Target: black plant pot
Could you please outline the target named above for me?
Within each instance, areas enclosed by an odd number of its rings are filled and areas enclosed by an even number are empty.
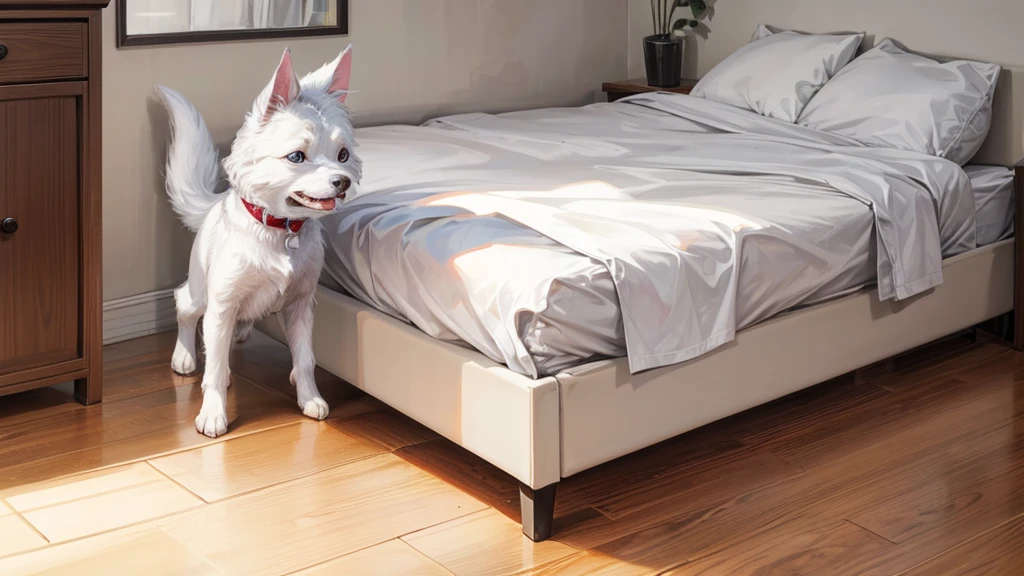
[[[644,38],[644,48],[648,85],[661,88],[671,88],[678,87],[681,83],[681,73],[683,53],[683,39],[670,35],[654,35]]]

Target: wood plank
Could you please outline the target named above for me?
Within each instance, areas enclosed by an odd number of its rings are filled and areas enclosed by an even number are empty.
[[[203,401],[199,387],[174,387],[141,396],[56,415],[31,426],[6,426],[0,423],[0,490],[53,478],[166,454],[174,451],[207,445],[241,435],[307,419],[294,405],[242,379],[236,379],[228,391],[229,433],[213,441],[194,430],[194,419]]]
[[[705,488],[658,499],[658,507],[641,507],[642,499],[617,521],[580,526],[558,537],[562,541],[585,548],[596,546],[594,551],[634,563],[666,569],[683,559],[706,556],[770,533],[775,542],[785,542],[809,530],[817,530],[878,502],[884,495],[913,490],[924,478],[935,477],[937,482],[957,466],[993,427],[985,415],[1001,414],[994,407],[1007,404],[1007,393],[1018,387],[992,386],[965,404],[938,404],[933,419],[911,420],[910,429],[902,430],[897,421],[878,432],[873,448],[841,446],[822,465],[800,475],[722,499],[718,481]],[[992,498],[994,504],[960,516],[962,524],[946,522],[931,525],[925,533],[886,553],[867,553],[846,559],[851,574],[892,574],[915,565],[1002,521],[1015,512],[1013,493],[1004,493],[1003,497]],[[993,451],[1007,451],[1007,445],[994,441],[989,444]],[[994,426],[1004,427],[1018,426],[1015,418]],[[1024,464],[1018,460],[1012,465],[1018,468]]]
[[[500,512],[513,522],[520,523],[519,483],[515,478],[447,439],[441,438],[399,449],[395,455],[481,501]],[[586,491],[588,474],[580,477],[578,482],[563,481],[559,488],[568,487],[566,494],[559,493],[555,501],[555,531],[559,533],[580,523],[600,517],[598,512],[589,507],[588,503],[574,496]],[[607,491],[615,484],[605,484]],[[582,487],[578,493],[573,486]]]
[[[940,442],[949,445],[962,444],[967,451],[972,447],[967,441],[1004,426],[1018,417],[1024,409],[1024,402],[1014,378],[1014,355],[1002,357],[972,371],[959,371],[956,378],[936,380],[897,392],[881,401],[869,402],[839,418],[826,420],[807,433],[776,442],[770,448],[787,459],[807,468],[820,467],[836,468],[856,462],[883,457],[899,463],[909,456],[920,454],[920,447]]]
[[[0,560],[0,574],[7,576],[77,576],[97,574],[125,574],[153,576],[210,576],[224,574],[202,557],[151,525],[147,525],[107,533]]]
[[[715,426],[706,426],[623,457],[589,470],[584,474],[563,480],[558,489],[563,508],[567,512],[577,510],[584,506],[590,506],[612,516],[616,514],[606,503],[631,501],[634,496],[641,494],[661,494],[669,484],[676,491],[680,486],[712,480],[715,475],[708,473],[729,462],[742,461],[756,452],[722,436]],[[799,470],[772,456],[764,455],[768,459],[796,474]],[[726,467],[723,475],[732,473]]]
[[[588,551],[584,551],[560,559],[553,562],[521,571],[516,574],[535,576],[640,576],[653,575],[657,572],[645,566],[633,564],[602,554]]]
[[[729,441],[712,430],[700,429],[615,460],[562,481],[559,485],[555,513],[561,531],[576,522],[595,516],[589,513],[591,505],[601,501],[612,501],[628,493],[649,494],[658,490],[658,485],[682,476],[696,476],[728,459],[738,458],[740,454],[726,452],[741,449],[742,445]],[[520,521],[518,481],[481,458],[445,439],[437,439],[397,450],[395,454],[454,485],[500,511],[512,520]]]
[[[993,436],[1007,440],[1002,447],[988,439],[978,439],[978,445],[997,446],[987,453],[964,455],[961,450],[953,450],[949,456],[950,464],[932,480],[928,475],[936,469],[928,466],[919,472],[918,479],[923,488],[919,503],[908,508],[906,503],[915,501],[902,496],[908,492],[906,486],[894,486],[891,492],[880,490],[881,486],[873,486],[860,501],[870,500],[870,506],[862,506],[861,516],[874,520],[884,529],[891,529],[899,540],[897,548],[884,554],[865,556],[856,568],[858,574],[883,575],[909,569],[1024,514],[1024,486],[1021,482],[1022,466],[1020,457],[1021,431],[1015,421]],[[944,480],[948,487],[943,498],[934,496]],[[884,506],[903,500],[903,505],[886,512]],[[1007,455],[1004,464],[999,464],[1000,452]],[[909,477],[904,484],[912,484]]]
[[[781,444],[783,439],[799,436],[819,427],[822,422],[837,418],[870,402],[882,402],[891,392],[877,386],[855,382],[851,374],[795,393],[727,419],[717,425],[726,434],[745,444],[762,447],[772,444]]]
[[[807,540],[808,535],[825,531],[832,521],[798,513],[788,518],[781,519],[768,530],[751,531],[741,538],[731,539],[730,544],[702,557],[705,563],[683,565],[677,573],[691,573],[681,568],[687,568],[698,574],[705,565],[713,567],[708,573],[752,573],[758,569],[765,573],[803,573],[788,565],[787,546]],[[933,530],[904,543],[889,543],[878,537],[883,543],[876,547],[869,546],[866,539],[861,546],[834,543],[823,546],[833,552],[841,550],[841,558],[832,558],[827,566],[839,566],[839,573],[863,576],[890,576],[904,573],[957,547],[963,542],[972,542],[977,538],[982,538],[1006,523],[982,531],[962,530],[957,526],[947,526],[940,530]],[[729,572],[730,562],[741,557],[751,557],[751,566]],[[1006,566],[998,565],[1003,569],[992,573],[1018,574],[1021,564]],[[761,556],[755,558],[753,550],[754,546],[760,546]],[[951,573],[960,574],[965,573],[954,567]],[[821,573],[825,570],[810,570],[809,574]],[[936,571],[925,571],[920,574],[941,573]],[[801,552],[792,552],[792,557],[799,556]],[[988,567],[988,562],[979,562]]]
[[[297,424],[277,428],[182,452],[149,461],[153,466],[206,501],[210,502],[267,487],[346,463],[386,452],[380,446],[342,433],[322,422],[307,420]]]
[[[13,510],[2,501],[0,501],[0,557],[11,555],[47,545],[48,541],[28,524],[15,514]]]
[[[108,403],[178,386],[191,386],[201,381],[201,377],[184,377],[176,375],[169,369],[171,350],[174,344],[174,334],[163,333],[103,347],[106,361],[103,368],[104,380],[104,398]],[[37,419],[48,418],[58,413],[87,408],[76,401],[72,395],[51,387],[47,387],[8,396],[0,404],[0,428],[22,424]]]
[[[289,573],[431,526],[484,509],[485,505],[390,454],[383,454],[252,493],[208,505],[199,510],[158,522],[165,532],[227,573],[255,576]]]
[[[1010,348],[988,342],[966,343],[962,340],[948,339],[923,348],[907,355],[893,359],[891,372],[873,381],[875,385],[896,391],[920,386],[950,378],[967,379],[985,373],[992,375],[1000,373],[1014,378],[1014,370],[990,370],[996,365],[1004,368],[1014,364],[1014,355]]]
[[[331,421],[329,425],[348,435],[376,443],[388,451],[393,451],[420,443],[439,438],[438,434],[397,411],[387,407],[381,410],[372,412],[339,421]]]
[[[289,378],[292,367],[290,351],[285,345],[254,329],[249,339],[245,343],[233,345],[230,361],[232,372],[282,397],[297,403],[296,391]],[[343,417],[335,412],[335,407],[354,399],[366,397],[365,393],[323,369],[316,367],[314,374],[316,383],[321,394],[331,408],[329,419]],[[374,400],[382,408],[384,403]]]
[[[160,386],[159,378],[164,377],[163,385],[188,385],[201,382],[202,352],[200,346],[200,371],[191,376],[179,376],[170,371],[170,361],[176,339],[176,331],[157,334],[109,345],[104,348],[105,368],[105,379],[115,378],[115,385],[129,384],[137,377],[134,371],[140,369],[153,370],[145,374],[152,386]],[[253,331],[249,341],[233,344],[230,362],[233,378],[241,377],[256,385],[277,395],[297,402],[294,386],[290,384],[289,375],[292,367],[290,352],[286,346],[257,331]],[[364,393],[318,367],[314,373],[322,395],[332,408],[330,418],[345,417],[334,413],[334,408],[354,399],[362,398],[376,403],[377,408],[385,406]],[[121,389],[118,397],[132,395],[130,390]],[[136,388],[143,384],[135,381]]]
[[[166,332],[141,338],[118,343],[105,347],[105,379],[114,379],[116,399],[131,396],[169,386],[184,386],[201,383],[203,357],[199,357],[201,371],[189,376],[175,375],[170,368],[170,360],[176,340],[176,332]],[[233,379],[240,377],[283,398],[297,402],[295,388],[290,384],[289,375],[292,367],[290,352],[286,346],[255,330],[247,342],[233,345],[230,362]],[[332,409],[329,419],[347,417],[345,412],[335,413],[335,408],[353,400],[362,398],[367,402],[374,402],[377,408],[384,405],[318,367],[314,373],[321,393]]]
[[[753,453],[737,459],[724,470],[707,470],[700,474],[662,483],[655,493],[633,492],[617,501],[609,500],[599,507],[603,514],[567,527],[558,533],[557,540],[581,550],[596,549],[600,552],[615,551],[627,561],[635,561],[660,550],[678,551],[682,548],[699,551],[702,547],[720,543],[724,535],[700,524],[718,517],[704,517],[712,512],[724,513],[716,508],[723,503],[730,503],[727,512],[742,513],[745,520],[756,526],[759,510],[745,506],[755,494],[775,494],[777,489],[803,477],[803,471],[768,453]],[[639,550],[632,550],[633,534],[654,532],[651,537],[642,541],[650,544]],[[678,562],[674,560],[663,565],[666,569]],[[629,550],[619,551],[625,545]]]
[[[120,368],[116,369],[109,365],[104,372],[104,402],[110,402],[132,398],[177,387],[189,387],[201,385],[202,375],[182,376],[171,371],[169,359],[165,359],[163,354],[149,354],[120,362]]]
[[[816,461],[829,462],[830,457],[861,446],[870,447],[897,428],[914,428],[916,424],[941,415],[949,409],[968,404],[973,398],[994,394],[995,401],[1013,383],[1014,359],[1001,347],[993,345],[973,345],[961,339],[941,343],[938,347],[944,354],[938,358],[956,358],[958,363],[939,371],[932,370],[929,363],[916,360],[921,356],[934,361],[927,349],[896,363],[895,377],[886,384],[901,393],[890,396],[872,385],[856,384],[845,377],[817,386],[743,413],[720,423],[724,432],[746,444],[770,450],[802,466],[812,467]],[[998,425],[1004,418],[996,415],[992,423]],[[904,386],[902,382],[913,379],[917,384]],[[999,374],[1009,374],[1010,378],[992,377]]]
[[[165,477],[146,463],[140,463],[29,486],[5,492],[4,496],[9,504],[51,542],[55,543],[97,534],[202,505],[202,500]]]
[[[681,576],[732,574],[778,574],[815,576],[823,573],[844,574],[857,574],[856,570],[851,570],[849,563],[867,554],[875,554],[882,550],[896,546],[873,534],[847,522],[839,522],[802,532],[796,529],[792,538],[780,539],[770,534],[750,539],[717,553],[684,564],[663,574]]]
[[[944,575],[957,576],[1018,576],[1024,566],[1024,546],[1020,546],[1024,539],[1024,516],[1020,516],[960,545],[945,553],[917,566],[902,576],[940,576]]]
[[[203,375],[181,376],[173,373],[170,367],[170,359],[177,333],[165,332],[114,344],[104,347],[104,402],[107,404],[177,387],[198,386]],[[70,395],[53,388],[42,388],[7,396],[0,403],[0,428],[22,424],[36,419],[49,418],[57,413],[74,411],[85,408]],[[362,393],[354,393],[341,385],[328,383],[324,387],[332,409],[331,418],[341,418],[383,408],[384,404]],[[270,343],[269,349],[275,345],[283,349],[284,356],[277,352],[276,359],[288,362],[287,349],[280,344]],[[291,367],[284,367],[285,376]],[[276,388],[272,385],[261,388]]]
[[[451,573],[400,540],[395,539],[339,558],[296,573],[295,576],[335,576],[343,574],[372,574],[376,576],[447,576]]]
[[[447,439],[441,438],[399,449],[394,454],[417,467],[469,494],[503,513],[514,521],[520,521],[519,494],[519,482],[506,473]],[[561,501],[560,495],[556,499],[556,507]],[[556,508],[556,517],[563,513]]]
[[[177,331],[169,331],[103,346],[104,370],[105,375],[108,368],[119,369],[119,362],[156,353],[166,358],[167,364],[169,364],[177,336]]]
[[[383,573],[449,573],[443,566],[399,539],[421,540],[457,573],[489,572],[531,574],[653,574],[661,571],[721,573],[821,573],[829,569],[861,575],[887,575],[937,566],[935,573],[1006,573],[1003,567],[1020,561],[984,541],[997,538],[1024,514],[1024,358],[995,345],[953,339],[899,358],[867,384],[844,377],[690,433],[564,480],[559,488],[555,538],[543,545],[568,552],[551,559],[535,553],[518,532],[518,482],[493,466],[359,393],[331,410],[341,420],[317,423],[300,416],[280,378],[290,371],[287,349],[272,341],[241,349],[243,359],[231,390],[261,408],[239,407],[239,430],[213,442],[194,433],[191,422],[200,399],[197,385],[175,380],[165,371],[173,339],[156,336],[147,341],[119,343],[105,369],[113,403],[86,408],[70,403],[67,393],[49,388],[12,396],[0,403],[0,498],[30,481],[142,459],[176,464],[177,479],[218,502],[196,509],[0,560],[1,574],[120,572],[123,561],[154,569],[123,543],[137,541],[155,557],[167,549],[178,551],[164,573],[232,572]],[[346,435],[353,445],[374,455],[352,462],[347,442],[331,451],[308,444],[313,439]],[[16,515],[0,513],[0,527],[11,525],[36,548],[46,542]]]
[[[932,531],[978,533],[1024,512],[1024,432],[1017,424],[1009,424],[974,439],[969,447],[953,447],[948,467],[912,481],[893,483],[887,490],[870,499],[870,504],[847,516],[851,521],[894,542],[906,542]]]
[[[541,565],[575,554],[577,550],[553,540],[535,543],[522,534],[522,526],[494,510],[489,509],[401,537],[404,541],[457,575],[494,574],[508,574]]]
[[[661,505],[661,497],[675,501],[678,494],[685,491],[696,491],[715,483],[715,490],[724,489],[739,493],[802,475],[803,470],[770,453],[748,450],[724,453],[715,466],[704,466],[702,461],[700,468],[693,474],[677,473],[657,478],[645,485],[625,487],[595,498],[591,504],[603,514],[614,519],[637,513]]]
[[[779,436],[760,445],[793,463],[808,469],[836,465],[836,457],[853,458],[865,452],[877,452],[880,444],[899,450],[915,450],[919,441],[927,441],[942,433],[952,434],[947,439],[955,438],[966,432],[976,434],[1001,426],[1024,409],[1024,403],[1006,402],[1013,394],[1013,381],[972,378],[942,380],[932,385],[915,387],[896,393],[892,397],[868,402],[833,419],[822,421],[811,429],[789,436]],[[893,434],[900,434],[900,439],[896,440]]]

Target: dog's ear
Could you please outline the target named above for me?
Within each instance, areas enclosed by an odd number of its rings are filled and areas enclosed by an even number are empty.
[[[316,90],[335,95],[340,102],[344,103],[348,95],[352,65],[352,48],[351,44],[333,61],[326,64],[319,69],[305,76],[301,82],[303,89]]]
[[[294,72],[289,49],[286,48],[273,77],[270,82],[259,95],[254,103],[254,117],[265,120],[275,111],[285,107],[298,97],[300,89],[300,83]]]

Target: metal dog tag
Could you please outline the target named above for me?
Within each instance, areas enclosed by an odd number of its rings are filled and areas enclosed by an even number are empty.
[[[299,247],[299,242],[298,235],[294,234],[290,234],[286,236],[284,244],[286,249],[290,251],[296,251]]]

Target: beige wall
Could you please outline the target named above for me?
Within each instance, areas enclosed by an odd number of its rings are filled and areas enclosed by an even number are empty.
[[[105,300],[172,287],[185,277],[191,236],[175,220],[164,196],[160,174],[167,140],[166,119],[152,98],[152,84],[161,83],[184,92],[204,114],[218,143],[228,144],[253,96],[265,84],[284,46],[291,46],[298,69],[310,69],[333,57],[349,40],[355,45],[354,94],[349,100],[358,125],[420,121],[439,114],[476,110],[495,111],[553,105],[577,105],[601,99],[600,83],[611,78],[644,76],[641,38],[650,32],[650,0],[351,0],[351,37],[341,38],[221,44],[118,50],[114,46],[114,7],[106,9],[104,59],[104,242]],[[916,50],[986,60],[1017,68],[1024,68],[1024,35],[1015,30],[1024,19],[1024,2],[1016,0],[976,0],[967,13],[961,0],[785,0],[719,0],[710,40],[688,40],[684,74],[697,77],[746,42],[759,22],[808,31],[859,30],[880,39],[890,35]]]
[[[984,60],[1010,67],[1024,67],[1024,35],[1018,30],[1024,19],[1024,0],[975,0],[966,3],[960,0],[780,0],[718,0],[710,38],[688,43],[685,75],[702,74],[748,41],[759,23],[764,23],[786,28],[816,32],[843,31],[863,31],[874,36],[876,42],[889,35],[916,51]],[[629,71],[632,77],[644,77],[642,39],[651,29],[649,0],[630,0]]]
[[[203,113],[218,144],[229,143],[253,97],[269,79],[285,45],[291,47],[297,70],[310,70],[333,58],[350,40],[354,46],[353,95],[348,99],[358,125],[417,122],[440,114],[479,110],[496,111],[558,105],[579,105],[600,99],[601,82],[622,77],[627,71],[627,0],[351,0],[350,37],[146,48],[115,49],[114,3],[104,14],[104,298],[109,300],[171,287],[181,282],[186,275],[191,236],[175,219],[164,194],[161,175],[167,139],[166,118],[152,96],[154,84],[163,84],[185,93]]]

